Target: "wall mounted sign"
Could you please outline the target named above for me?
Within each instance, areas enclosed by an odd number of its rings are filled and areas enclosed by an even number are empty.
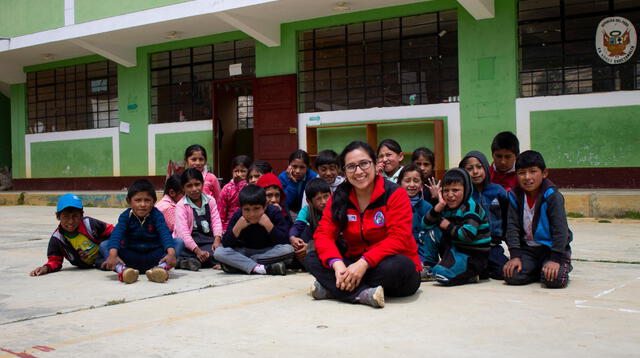
[[[596,50],[601,58],[606,62],[610,64],[622,64],[629,60],[633,55],[637,46],[637,34],[633,23],[627,19],[622,17],[607,17],[600,21],[597,28],[595,42]]]

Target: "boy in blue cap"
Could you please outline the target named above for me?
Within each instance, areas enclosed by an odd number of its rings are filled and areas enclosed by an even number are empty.
[[[63,259],[66,257],[71,264],[80,268],[93,268],[102,260],[99,250],[100,243],[108,239],[115,226],[90,217],[83,217],[84,214],[82,200],[76,195],[68,193],[60,197],[57,203],[56,216],[60,223],[58,227],[50,238],[47,251],[48,261],[43,265],[30,272],[30,276],[38,276],[57,271],[62,268]]]

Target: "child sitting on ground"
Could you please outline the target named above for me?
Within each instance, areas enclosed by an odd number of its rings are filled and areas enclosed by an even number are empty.
[[[286,275],[286,267],[284,261],[293,258],[294,248],[288,244],[288,231],[289,227],[284,218],[280,209],[272,205],[266,205],[265,189],[256,185],[248,185],[240,191],[239,198],[241,208],[236,211],[230,221],[229,226],[222,239],[223,246],[215,250],[214,255],[216,260],[222,263],[223,270],[230,273],[239,271],[250,274]]]
[[[202,175],[197,169],[188,169],[181,175],[181,181],[185,195],[181,201],[176,205],[176,229],[173,237],[182,239],[186,248],[178,258],[178,268],[197,271],[202,267],[208,267],[219,268],[213,257],[214,250],[220,246],[223,233],[222,226],[215,199],[201,192],[204,184]]]
[[[430,245],[429,254],[432,258],[425,268],[429,269],[428,265],[433,264],[439,252],[441,259],[437,264],[431,268],[431,274],[437,281],[444,285],[456,285],[479,281],[479,274],[486,270],[491,238],[489,222],[482,207],[471,198],[472,188],[471,180],[467,172],[459,168],[454,168],[447,171],[442,180],[442,190],[439,194],[439,202],[427,214],[424,218],[425,228],[432,230],[441,230],[442,234],[437,241],[426,241]]]
[[[239,207],[238,195],[241,189],[248,184],[246,180],[249,168],[251,165],[251,159],[245,155],[240,155],[233,158],[231,166],[232,168],[232,180],[223,187],[220,195],[220,199],[217,203],[223,230],[224,232],[227,228],[228,223],[231,217]]]
[[[59,225],[50,238],[47,251],[48,261],[42,266],[37,268],[30,272],[30,276],[38,276],[58,271],[62,268],[63,259],[66,257],[71,264],[80,268],[92,268],[98,266],[101,260],[99,246],[101,242],[108,240],[114,228],[112,225],[90,217],[84,217],[83,205],[81,199],[73,194],[65,194],[58,199],[56,211],[56,217],[59,221]]]
[[[475,202],[481,204],[489,220],[491,231],[491,248],[489,252],[488,265],[488,271],[481,274],[481,278],[491,277],[492,279],[503,280],[503,266],[508,260],[501,245],[504,235],[504,228],[506,225],[506,216],[508,205],[507,193],[503,187],[497,184],[491,183],[487,174],[489,171],[489,166],[488,161],[484,154],[478,151],[470,151],[462,160],[459,164],[460,168],[465,169],[470,176],[474,189],[472,197]]]
[[[180,201],[184,194],[182,188],[180,175],[173,174],[166,180],[163,198],[154,205],[163,215],[167,224],[167,225],[172,233],[175,229],[175,213],[176,203]]]
[[[161,212],[154,205],[157,199],[155,189],[149,181],[142,179],[134,181],[129,187],[126,200],[130,208],[126,209],[119,217],[118,222],[109,239],[101,243],[100,252],[106,259],[102,265],[102,269],[117,271],[119,281],[129,284],[137,281],[140,270],[145,271],[147,278],[154,282],[166,282],[169,276],[168,272],[176,263],[176,255],[180,254],[184,245],[181,239],[173,239]]]
[[[491,147],[493,162],[490,168],[490,178],[491,182],[502,186],[507,191],[509,191],[516,187],[517,181],[514,164],[519,153],[519,140],[514,134],[508,131],[497,133],[492,142]]]
[[[329,185],[331,193],[333,193],[339,185],[345,181],[344,177],[339,175],[338,155],[335,151],[328,149],[330,150],[324,150],[318,153],[315,163],[315,166],[318,173],[318,177],[326,181]],[[302,207],[308,205],[308,201],[306,195],[306,189],[303,195]]]
[[[256,184],[261,176],[268,173],[272,173],[272,166],[267,162],[263,160],[257,160],[250,166],[248,174],[247,179],[248,184]]]
[[[437,190],[433,193],[437,195],[432,195],[431,191],[429,186],[434,187],[436,182],[434,172],[435,174],[435,156],[432,150],[425,147],[419,147],[413,151],[411,158],[412,163],[421,169],[422,173],[422,180],[423,186],[422,191],[423,199],[433,205],[437,203],[438,199]]]
[[[218,179],[213,173],[208,171],[207,166],[207,154],[205,148],[197,143],[188,147],[185,151],[185,159],[186,169],[195,168],[201,172],[204,180],[203,192],[218,201],[221,189]]]
[[[307,252],[308,247],[318,223],[322,216],[323,211],[331,194],[330,185],[324,179],[318,178],[314,178],[308,182],[305,188],[305,193],[307,200],[307,205],[303,207],[296,218],[293,225],[289,231],[289,239],[291,244],[295,250],[294,254],[301,265]]]
[[[413,216],[412,229],[413,236],[416,241],[418,248],[418,253],[421,263],[425,264],[425,261],[433,267],[433,263],[428,262],[428,240],[432,240],[430,235],[433,235],[432,231],[427,230],[422,226],[422,221],[426,214],[432,209],[432,205],[422,198],[422,192],[424,187],[422,181],[423,176],[420,168],[414,164],[410,164],[402,169],[398,177],[399,185],[405,189],[409,197],[412,207]]]
[[[279,179],[272,173],[266,173],[258,179],[257,185],[265,189],[267,203],[280,209],[289,227],[293,224],[293,222],[287,206],[286,195]]]
[[[507,284],[514,285],[520,285],[540,281],[548,288],[565,288],[569,281],[569,274],[572,269],[570,243],[572,239],[572,233],[568,227],[564,205],[564,198],[552,182],[547,178],[548,172],[543,157],[539,152],[531,151],[524,151],[518,158],[515,165],[519,186],[509,193],[509,206],[507,223],[506,240],[510,252],[511,258],[504,266],[504,278]]]

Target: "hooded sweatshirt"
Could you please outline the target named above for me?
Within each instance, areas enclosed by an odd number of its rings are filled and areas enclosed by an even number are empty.
[[[307,169],[306,175],[302,180],[295,182],[291,180],[288,176],[286,171],[283,171],[278,177],[282,185],[281,187],[286,194],[286,201],[289,209],[295,212],[297,212],[301,209],[302,205],[302,199],[305,187],[307,182],[312,179],[317,177],[319,175],[311,169]]]
[[[427,229],[431,229],[438,228],[442,220],[446,219],[450,222],[447,228],[443,229],[443,239],[449,239],[458,249],[469,249],[475,251],[488,251],[491,240],[489,221],[482,206],[477,204],[471,196],[473,190],[470,178],[468,174],[465,170],[458,168],[454,168],[447,171],[446,176],[450,172],[454,171],[458,173],[463,180],[464,195],[461,204],[455,208],[450,208],[447,206],[439,213],[435,211],[435,207],[425,215],[423,223]]]
[[[272,186],[277,186],[280,190],[281,195],[280,198],[280,206],[282,213],[289,224],[289,228],[293,223],[293,222],[288,210],[287,201],[287,196],[279,179],[272,173],[266,173],[259,178],[256,184],[261,187],[265,188]]]
[[[475,158],[480,161],[485,171],[485,179],[481,186],[474,186],[474,190],[471,196],[476,203],[480,203],[485,211],[488,217],[491,229],[492,245],[500,244],[504,236],[506,224],[506,219],[508,206],[507,191],[500,185],[491,183],[489,173],[489,164],[485,155],[478,151],[471,151],[463,158],[459,164],[460,168],[464,169],[465,162],[470,158]]]

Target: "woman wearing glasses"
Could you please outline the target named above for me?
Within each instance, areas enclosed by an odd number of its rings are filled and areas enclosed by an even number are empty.
[[[314,299],[334,298],[346,302],[366,304],[376,307],[384,307],[384,296],[408,296],[414,294],[419,287],[421,266],[417,253],[417,247],[412,235],[412,208],[406,191],[376,173],[376,154],[366,142],[354,141],[347,146],[340,155],[340,163],[343,167],[347,180],[337,188],[327,204],[314,237],[316,251],[308,254],[305,259],[305,266],[316,279],[311,288],[311,294]]]

